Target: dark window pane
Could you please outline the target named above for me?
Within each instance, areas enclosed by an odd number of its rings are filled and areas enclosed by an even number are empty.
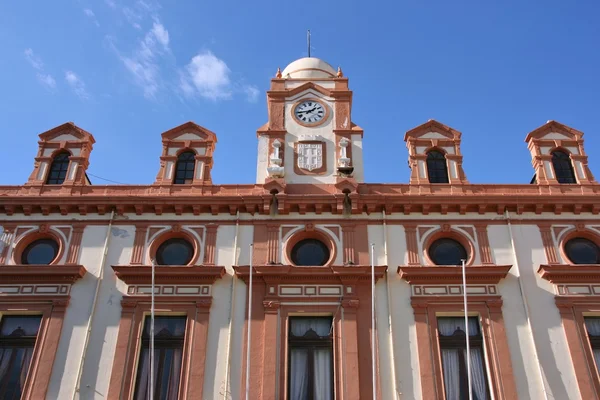
[[[183,338],[185,332],[186,322],[186,316],[155,316],[154,332],[156,337],[165,338]],[[142,338],[149,338],[150,336],[151,317],[146,317],[145,324]]]
[[[0,337],[22,337],[24,336],[35,337],[38,332],[41,320],[41,316],[35,315],[21,316],[5,315],[0,322]]]
[[[313,239],[304,239],[295,244],[291,252],[291,258],[293,263],[298,266],[322,266],[329,260],[330,252],[327,246],[319,240]]]
[[[592,241],[585,238],[574,238],[566,242],[565,248],[566,255],[573,264],[600,264],[600,249],[598,245]]]
[[[443,238],[435,241],[430,246],[428,251],[430,259],[437,265],[461,265],[464,258],[465,262],[468,258],[467,250],[456,240],[448,238]]]
[[[42,264],[46,265],[51,263],[57,256],[59,247],[55,240],[49,239],[39,239],[29,244],[24,250],[22,254],[21,261],[22,264]]]
[[[445,157],[443,154],[434,150],[427,153],[427,169],[429,181],[431,183],[449,183],[448,176],[447,165]]]
[[[574,173],[572,164],[569,155],[564,152],[560,151],[556,151],[552,153],[552,161],[557,181],[560,183],[577,183]]]
[[[189,183],[193,180],[195,167],[195,153],[190,151],[182,152],[178,157],[175,170],[174,184],[182,184]]]
[[[167,240],[158,247],[156,254],[156,260],[159,265],[187,265],[191,261],[194,254],[194,248],[187,240],[180,238],[173,238]]]
[[[176,400],[178,395],[181,371],[186,320],[186,316],[156,316],[155,320],[154,363],[154,385],[153,390],[155,399]],[[144,327],[144,332],[142,336],[142,345],[138,367],[134,400],[149,399],[150,385],[150,344],[149,337],[151,318],[146,316]]]
[[[467,357],[471,365],[473,399],[482,400],[489,400],[490,398],[483,348],[483,342],[478,317],[468,317],[470,352],[468,357],[466,350],[466,330],[464,317],[438,317],[437,322],[445,391],[447,400],[460,400],[468,398]]]
[[[64,182],[69,165],[69,160],[70,154],[66,152],[61,152],[55,156],[52,162],[46,183],[49,184],[61,184]]]
[[[289,392],[288,399],[310,399],[333,400],[333,345],[331,329],[332,317],[289,317],[288,343],[289,347],[288,370],[289,383],[288,388]]]
[[[7,400],[17,400],[21,398],[23,389],[33,354],[36,338],[42,316],[21,316],[5,315],[0,322],[0,398]]]

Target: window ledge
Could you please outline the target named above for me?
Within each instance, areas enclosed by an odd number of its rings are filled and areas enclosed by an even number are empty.
[[[370,281],[371,277],[371,266],[367,265],[335,266],[318,266],[314,267],[306,266],[280,265],[253,265],[253,276],[261,278],[266,282],[277,281],[325,281],[346,282],[350,280]],[[234,266],[235,273],[237,277],[247,282],[249,278],[250,267],[246,265],[244,266]],[[375,266],[375,280],[382,278],[387,270],[387,266]]]
[[[406,280],[409,284],[451,284],[462,283],[462,268],[458,266],[398,266],[398,273],[402,279]],[[496,284],[506,277],[512,265],[472,265],[467,267],[465,272],[467,284]]]
[[[556,284],[575,283],[600,283],[600,265],[596,264],[559,264],[547,265],[541,264],[537,272],[542,278]]]
[[[167,266],[161,265],[155,267],[155,284],[197,284],[202,283],[207,284],[211,284],[222,277],[225,273],[225,267],[219,266]],[[150,284],[152,279],[151,274],[151,265],[113,265],[112,267],[118,279],[129,285],[134,284]]]
[[[58,283],[71,284],[82,278],[87,272],[84,266],[80,265],[44,265],[19,264],[15,265],[0,266],[0,284],[29,283]]]

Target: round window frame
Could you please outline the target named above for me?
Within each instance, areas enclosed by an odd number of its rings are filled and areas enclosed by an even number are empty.
[[[12,260],[15,265],[56,265],[63,259],[64,253],[66,247],[63,239],[57,234],[49,230],[43,233],[38,230],[34,232],[26,232],[17,239],[15,247],[12,253]],[[54,241],[58,246],[58,250],[56,255],[52,261],[48,264],[27,264],[23,263],[23,258],[25,249],[34,242],[43,239],[48,239]]]
[[[456,241],[464,247],[468,254],[468,258],[465,262],[466,267],[474,264],[476,254],[475,253],[475,247],[471,240],[461,233],[454,230],[448,231],[443,231],[439,230],[427,236],[424,242],[423,249],[423,256],[426,264],[430,266],[443,267],[448,265],[437,265],[429,255],[429,249],[434,242],[440,239],[451,239]]]
[[[200,254],[200,247],[197,240],[191,235],[187,233],[182,231],[176,232],[171,231],[160,234],[155,238],[153,239],[149,248],[149,255],[151,260],[157,261],[157,252],[160,246],[167,241],[171,239],[181,239],[185,240],[192,246],[193,252],[192,258],[188,264],[177,266],[191,266],[196,265],[198,259]],[[156,264],[156,266],[169,266],[171,265],[165,264]]]
[[[600,264],[576,264],[568,257],[565,246],[567,242],[573,239],[578,238],[583,238],[589,240],[594,243],[600,248],[600,235],[587,229],[583,230],[574,229],[564,234],[560,241],[559,251],[563,260],[569,265],[577,266],[578,265],[596,265],[600,266]]]
[[[323,232],[316,230],[312,231],[304,231],[293,234],[286,240],[285,247],[285,255],[287,263],[292,266],[305,268],[316,267],[327,267],[333,264],[336,259],[337,253],[335,242],[330,236]],[[305,239],[313,239],[321,242],[329,249],[329,258],[324,265],[317,266],[300,266],[295,264],[292,259],[292,250],[296,244]]]

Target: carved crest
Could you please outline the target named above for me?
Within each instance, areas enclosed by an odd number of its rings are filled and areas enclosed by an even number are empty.
[[[298,154],[297,163],[298,168],[310,171],[317,170],[323,166],[323,142],[312,142],[302,143],[302,142],[297,144],[297,150]]]

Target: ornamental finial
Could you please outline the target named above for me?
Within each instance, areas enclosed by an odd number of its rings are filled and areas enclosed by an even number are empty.
[[[337,76],[339,78],[343,77],[343,73],[341,67],[339,66],[338,65]]]
[[[282,76],[282,74],[280,68],[278,67],[276,74],[276,78],[281,78]]]

